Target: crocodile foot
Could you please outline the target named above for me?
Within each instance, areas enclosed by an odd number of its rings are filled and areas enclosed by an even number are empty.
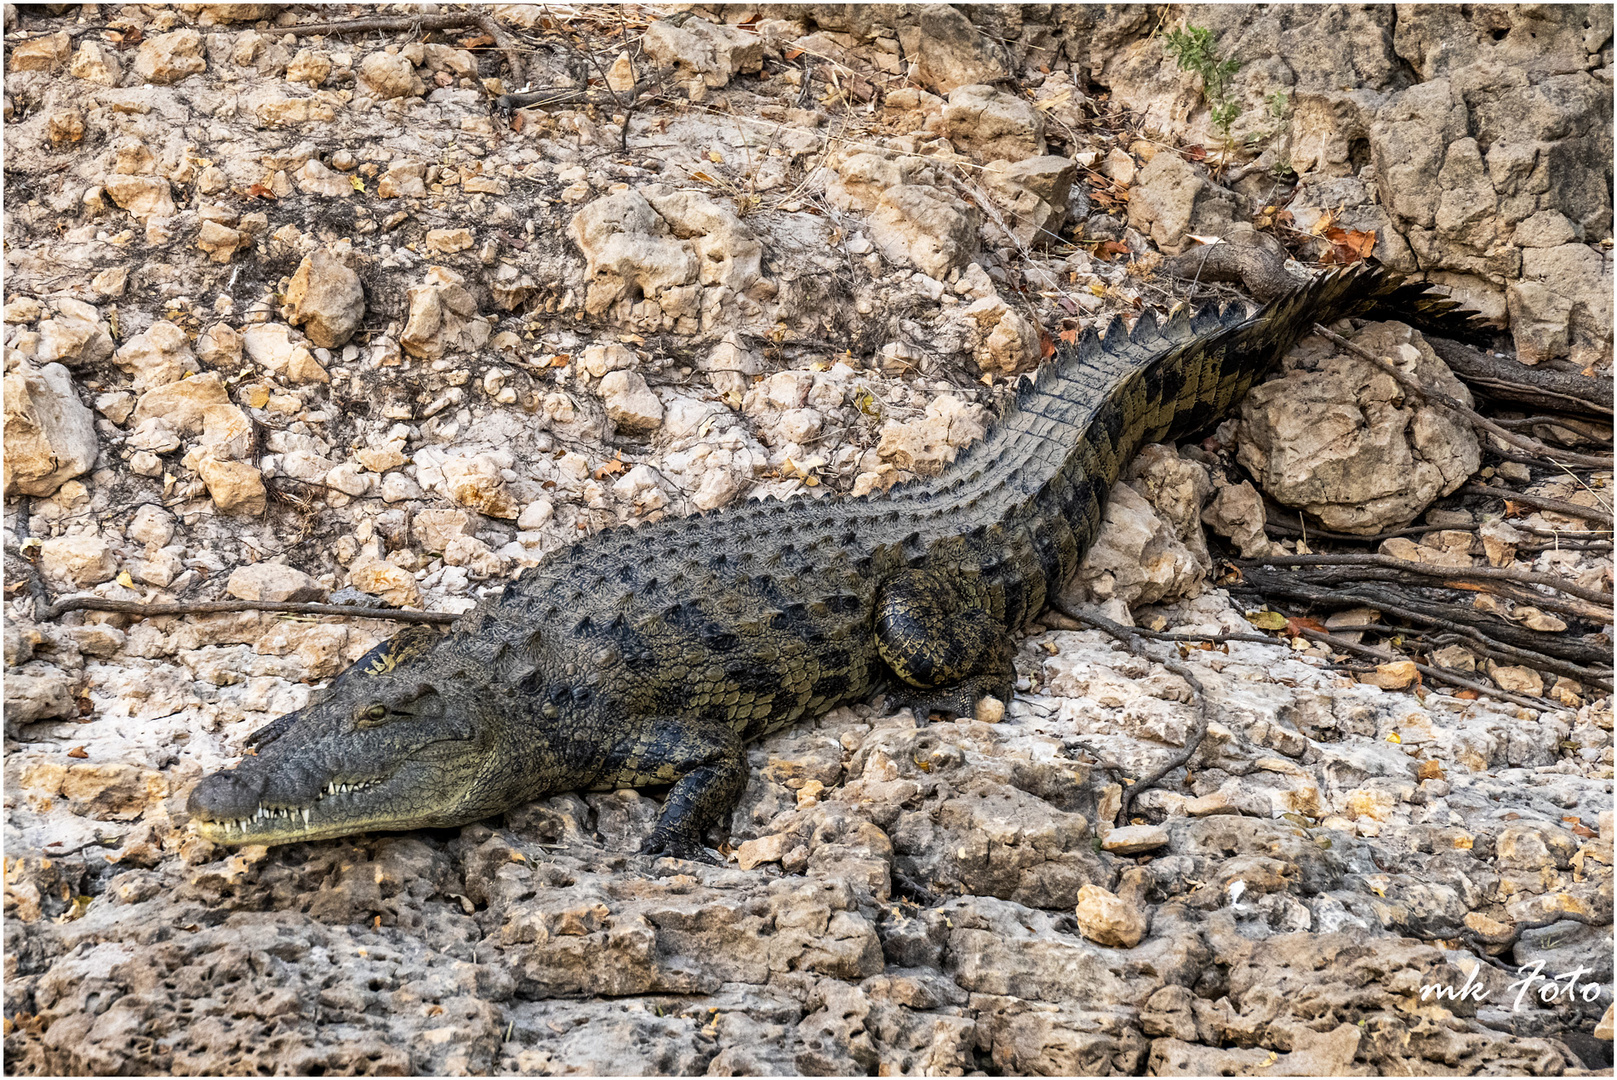
[[[640,854],[658,857],[667,857],[712,865],[719,865],[719,860],[712,856],[699,838],[677,835],[658,827],[640,849]]]
[[[947,687],[931,688],[920,688],[902,684],[890,687],[885,691],[888,710],[911,709],[919,720],[935,714],[947,719],[975,716],[977,704],[983,699],[992,696],[1005,703],[1010,702],[1013,692],[1011,681],[1003,676],[985,675],[972,677]]]

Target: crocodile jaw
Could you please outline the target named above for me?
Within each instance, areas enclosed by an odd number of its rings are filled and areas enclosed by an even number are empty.
[[[211,842],[231,846],[254,844],[272,845],[314,840],[364,831],[415,828],[415,820],[401,820],[398,815],[387,811],[392,778],[347,783],[333,781],[310,802],[299,805],[278,804],[270,796],[247,816],[232,818],[213,818],[207,809],[194,805],[191,810],[198,833]]]

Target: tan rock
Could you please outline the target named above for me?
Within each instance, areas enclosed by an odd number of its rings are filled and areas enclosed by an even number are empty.
[[[1593,1033],[1594,1038],[1612,1042],[1614,1035],[1614,1009],[1617,1009],[1617,1005],[1609,1004],[1601,1019],[1596,1026]]]
[[[215,323],[200,334],[196,342],[196,354],[201,361],[213,367],[232,367],[240,362],[243,351],[240,333],[226,323]]]
[[[349,575],[351,587],[376,596],[385,602],[397,607],[418,606],[421,598],[414,576],[409,572],[395,565],[366,554],[355,559],[349,566]]]
[[[67,63],[72,47],[72,40],[68,32],[62,31],[18,44],[11,53],[6,67],[13,72],[57,70]]]
[[[1089,940],[1108,947],[1132,948],[1139,944],[1149,929],[1148,917],[1138,904],[1131,903],[1108,891],[1092,884],[1085,884],[1080,889],[1076,915],[1080,931]]]
[[[420,511],[413,516],[412,531],[418,543],[429,553],[442,553],[452,540],[458,537],[471,535],[474,530],[474,520],[471,514],[463,510],[434,508]]]
[[[302,330],[317,347],[338,348],[349,340],[362,323],[365,310],[365,298],[359,276],[328,248],[317,248],[302,261],[289,284],[285,295],[288,321]]]
[[[104,180],[104,188],[115,203],[143,223],[155,218],[166,218],[174,216],[177,211],[171,195],[169,182],[160,176],[110,175]]]
[[[378,183],[378,195],[382,198],[394,198],[403,196],[422,197],[428,193],[424,181],[426,166],[416,161],[393,165],[383,174]]]
[[[453,229],[436,229],[428,230],[426,236],[427,247],[432,251],[444,254],[452,254],[474,246],[475,239],[471,231],[465,228],[455,228]]]
[[[145,38],[141,45],[134,63],[134,72],[144,81],[157,84],[170,84],[206,70],[206,62],[202,54],[202,36],[197,30],[181,29]]]
[[[100,450],[92,412],[78,399],[70,373],[59,363],[37,368],[23,362],[5,376],[3,391],[3,452],[4,490],[7,497],[18,494],[49,496],[69,480],[90,471]]]
[[[698,78],[709,88],[725,87],[734,74],[760,71],[763,59],[763,45],[761,37],[727,25],[716,25],[699,17],[690,17],[677,25],[669,20],[657,20],[647,28],[641,43],[646,55],[660,67],[676,67],[688,78]]]
[[[745,841],[736,848],[737,865],[743,870],[749,870],[766,863],[779,862],[785,851],[789,842],[795,841],[795,837],[777,833]]]
[[[918,184],[907,184],[891,188],[883,193],[870,220],[871,239],[889,259],[911,263],[934,279],[943,280],[953,270],[962,269],[970,262],[977,245],[977,223],[975,210],[941,188]]]
[[[606,80],[608,87],[615,93],[622,94],[632,90],[635,84],[635,74],[632,62],[627,52],[621,52],[607,73]]]
[[[322,50],[305,48],[300,50],[287,67],[286,77],[289,82],[302,83],[317,89],[329,76],[333,68],[333,63],[328,53]]]
[[[383,473],[404,465],[408,460],[404,453],[395,444],[380,448],[363,448],[355,452],[355,456],[366,469],[376,473]]]
[[[520,512],[520,507],[506,490],[499,467],[485,456],[448,458],[442,465],[445,492],[454,501],[492,517],[514,520]]]
[[[479,348],[487,341],[491,331],[488,322],[478,316],[475,297],[465,287],[465,278],[442,266],[429,267],[424,284],[410,289],[410,312],[407,324],[399,340],[405,351],[416,357],[436,358],[449,351],[461,351]]]
[[[405,56],[377,52],[367,55],[361,63],[357,74],[360,82],[375,97],[383,100],[421,94],[425,89],[424,83],[416,77],[413,64]]]
[[[1102,848],[1115,854],[1133,855],[1157,849],[1166,845],[1170,838],[1167,830],[1157,826],[1145,825],[1132,825],[1112,829],[1102,840]]]
[[[244,462],[229,460],[222,460],[207,454],[197,461],[196,470],[206,486],[211,497],[221,511],[251,515],[262,514],[266,506],[266,492],[260,470]]]
[[[230,404],[221,378],[215,371],[203,374],[155,388],[140,395],[131,420],[138,425],[147,419],[162,418],[174,431],[188,435],[199,434],[205,427],[205,412],[210,406]]]
[[[296,171],[294,177],[301,192],[330,198],[347,198],[356,193],[351,180],[343,174],[331,169],[316,159],[312,158]]]
[[[1501,689],[1531,696],[1542,696],[1544,688],[1542,676],[1534,669],[1523,666],[1494,665],[1490,667],[1488,674]]]
[[[954,459],[959,450],[984,435],[987,414],[981,406],[964,402],[952,395],[945,394],[928,403],[926,417],[906,422],[888,421],[883,427],[877,450],[881,459],[920,475],[935,475]]]
[[[43,575],[52,581],[76,588],[86,588],[112,579],[117,574],[117,561],[107,541],[95,535],[71,535],[46,539],[42,543],[38,558],[38,565]]]
[[[1360,682],[1390,690],[1403,689],[1414,683],[1419,674],[1416,663],[1410,660],[1401,660],[1377,665],[1373,672],[1361,674],[1358,678]]]
[[[198,249],[208,254],[213,262],[224,263],[229,262],[236,251],[247,245],[249,241],[242,233],[235,229],[214,221],[204,221],[199,228],[197,242]]]
[[[292,339],[293,331],[288,325],[277,323],[267,323],[251,326],[241,334],[244,351],[249,358],[269,372],[283,377],[290,382],[329,382],[329,375],[307,347]]]
[[[157,320],[143,333],[129,339],[124,346],[118,349],[114,357],[117,364],[134,375],[134,391],[138,394],[160,386],[164,386],[200,372],[200,368],[192,351],[185,331],[175,324],[166,320]]]
[[[1045,149],[1043,116],[1028,100],[987,84],[972,84],[958,87],[950,92],[943,113],[945,129],[950,140],[956,147],[982,161],[1017,161],[1042,155]]]
[[[317,601],[323,598],[325,591],[310,575],[293,567],[270,563],[257,563],[241,566],[231,573],[226,585],[226,591],[240,599],[251,601],[289,602]]]
[[[72,60],[71,73],[74,77],[102,86],[116,86],[122,78],[121,65],[115,52],[99,43],[87,40],[80,45]],[[16,53],[13,57],[13,68],[15,69]]]

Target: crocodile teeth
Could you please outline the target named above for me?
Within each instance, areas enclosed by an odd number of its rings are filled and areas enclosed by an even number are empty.
[[[305,827],[308,827],[310,823],[310,812],[308,807],[303,807],[301,810],[301,815]]]

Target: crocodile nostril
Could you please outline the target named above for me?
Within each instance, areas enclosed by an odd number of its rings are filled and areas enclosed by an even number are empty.
[[[228,820],[251,816],[256,812],[262,795],[263,783],[261,777],[255,780],[245,777],[234,771],[227,771],[204,777],[192,791],[187,802],[187,811],[194,815],[215,820]]]

